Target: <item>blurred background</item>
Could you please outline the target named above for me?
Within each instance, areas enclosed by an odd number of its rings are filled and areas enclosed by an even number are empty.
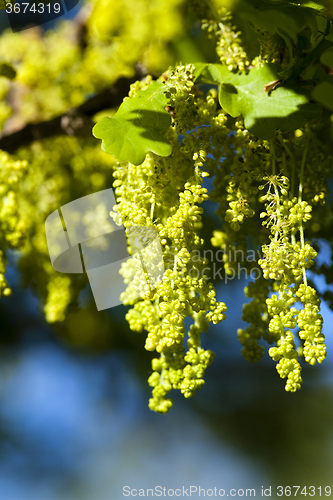
[[[171,393],[175,404],[168,415],[152,413],[146,405],[151,392],[147,383],[152,355],[144,350],[145,335],[132,332],[124,319],[127,309],[124,305],[98,313],[89,287],[83,282],[77,304],[70,309],[64,321],[46,322],[41,303],[41,293],[32,282],[22,281],[19,250],[10,250],[7,255],[8,265],[6,277],[12,288],[12,295],[0,300],[0,500],[102,500],[123,498],[123,487],[148,489],[160,486],[173,489],[194,486],[220,490],[256,488],[256,496],[261,496],[261,488],[272,488],[272,497],[277,498],[276,485],[322,486],[322,497],[326,486],[333,486],[333,342],[332,335],[333,313],[324,302],[322,308],[328,355],[322,366],[304,366],[303,371],[304,384],[301,391],[293,394],[284,392],[284,382],[275,371],[275,364],[267,355],[256,365],[243,360],[236,330],[244,325],[241,319],[245,280],[239,279],[217,284],[217,299],[228,303],[227,320],[211,328],[203,337],[203,347],[216,352],[216,359],[206,372],[206,386],[192,399],[186,400],[178,393]],[[198,27],[189,16],[184,21],[190,28],[181,34],[166,42],[167,62],[209,60],[210,43],[203,42]],[[215,207],[210,203],[203,225],[207,239],[219,223],[214,217]],[[328,245],[319,241],[321,248],[319,263],[332,264]],[[33,115],[30,107],[21,120],[16,116],[12,124],[22,123]],[[84,6],[80,3],[68,16],[74,19]],[[157,63],[153,56],[150,63],[156,72],[166,61]],[[58,22],[43,25],[43,30],[55,30]],[[1,12],[2,29],[8,28],[5,12]],[[319,277],[313,279],[320,291],[324,286]],[[174,9],[183,9],[183,3],[174,1]],[[109,17],[114,14],[110,6]],[[201,498],[193,493],[191,498]],[[32,86],[32,93],[39,90]],[[56,107],[49,112],[56,114]]]
[[[203,337],[203,346],[216,352],[216,359],[207,371],[206,386],[188,401],[177,393],[173,394],[175,404],[168,415],[153,414],[146,405],[151,392],[146,382],[149,375],[151,354],[143,350],[145,335],[131,332],[124,321],[125,305],[98,313],[88,286],[81,292],[79,308],[63,322],[52,327],[46,323],[40,310],[38,299],[21,287],[13,253],[8,273],[14,286],[12,295],[0,309],[1,330],[0,391],[0,497],[5,500],[101,499],[122,498],[122,488],[189,487],[236,489],[255,488],[259,497],[262,486],[293,485],[324,487],[332,484],[333,444],[333,372],[332,311],[323,303],[324,330],[327,340],[328,357],[321,367],[303,367],[304,384],[300,392],[292,394],[284,392],[284,381],[279,378],[274,363],[267,355],[256,365],[242,359],[236,331],[244,323],[240,321],[245,281],[236,279],[217,286],[217,300],[226,300],[229,305],[227,320],[211,329]],[[325,250],[321,258],[328,259]]]

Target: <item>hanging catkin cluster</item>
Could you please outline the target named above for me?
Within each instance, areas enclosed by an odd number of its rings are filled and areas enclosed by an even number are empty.
[[[156,227],[162,244],[165,264],[170,263],[157,290],[143,291],[141,300],[123,296],[124,303],[135,305],[126,316],[132,330],[147,330],[146,350],[155,350],[161,355],[152,362],[153,373],[148,380],[154,391],[149,408],[161,412],[167,412],[173,403],[165,396],[172,388],[179,389],[187,398],[202,386],[204,371],[213,359],[213,353],[201,349],[200,334],[206,330],[208,321],[216,323],[223,319],[226,305],[216,301],[214,289],[203,272],[206,261],[190,258],[204,243],[198,233],[203,209],[200,205],[209,198],[219,204],[218,213],[222,220],[223,228],[215,231],[211,243],[224,250],[223,260],[226,275],[236,275],[239,267],[250,272],[256,263],[259,275],[245,287],[245,295],[252,300],[244,306],[243,320],[249,323],[249,328],[238,330],[238,337],[243,347],[243,355],[248,360],[257,361],[262,357],[264,348],[260,343],[260,338],[273,345],[268,352],[277,365],[278,374],[286,380],[286,390],[293,392],[302,387],[300,360],[313,364],[322,362],[326,356],[319,299],[315,288],[308,284],[307,270],[313,267],[317,252],[306,238],[306,231],[311,220],[313,229],[319,227],[324,200],[327,195],[326,176],[330,176],[329,159],[315,137],[316,125],[310,123],[294,132],[278,132],[272,141],[259,139],[247,130],[241,117],[232,120],[217,105],[217,96],[213,87],[205,96],[194,83],[194,68],[190,65],[177,67],[163,74],[169,110],[172,114],[172,125],[165,133],[173,148],[173,154],[165,159],[149,153],[142,165],[120,165],[115,169],[117,204],[115,215],[126,227],[138,224]],[[231,67],[231,60],[224,60],[221,51],[231,36],[232,25],[226,31],[224,45],[220,41],[222,25],[209,27],[211,33],[215,30],[217,38],[217,51],[224,63]],[[276,60],[276,53],[269,42],[261,44],[261,57],[252,62],[260,67],[263,61]],[[234,41],[229,46],[234,52],[236,65],[228,70],[244,69],[242,52]],[[214,189],[210,194],[202,185],[204,176],[214,177]],[[184,321],[188,316],[194,320],[188,331],[187,353],[184,346],[185,330]],[[148,84],[148,80],[132,86],[131,97]],[[260,254],[255,262],[246,258],[250,251]],[[130,270],[123,269],[124,278]],[[313,214],[316,204],[319,212]],[[251,234],[251,249],[248,238]],[[233,40],[239,39],[239,32]]]
[[[135,258],[130,259],[122,266],[121,273],[128,284],[127,291],[121,297],[124,303],[133,305],[126,317],[132,330],[137,331],[147,330],[145,348],[160,355],[152,361],[153,374],[149,377],[149,383],[153,388],[153,396],[149,403],[151,409],[163,413],[168,411],[172,405],[172,400],[166,396],[172,388],[180,390],[185,397],[191,397],[204,383],[204,371],[214,358],[214,353],[201,347],[201,333],[207,330],[209,321],[215,324],[225,319],[226,304],[216,300],[214,287],[205,273],[206,259],[197,255],[204,242],[199,234],[201,226],[202,203],[208,199],[207,189],[202,186],[204,177],[209,175],[201,169],[211,148],[209,141],[210,132],[195,129],[203,120],[208,123],[216,111],[216,101],[209,95],[206,99],[193,84],[193,66],[186,66],[164,74],[165,87],[170,106],[175,110],[173,125],[166,133],[173,147],[172,157],[161,158],[149,153],[144,162],[138,166],[128,163],[118,165],[114,170],[114,183],[117,205],[111,214],[116,222],[121,223],[127,228],[134,226],[151,226],[157,230],[161,244],[166,269],[161,284],[155,289],[139,289],[141,299],[134,296],[135,279],[130,279],[135,271]],[[148,86],[150,79],[132,86],[130,96],[135,98],[135,92]],[[184,345],[185,337],[185,318],[192,318],[192,323],[188,332],[187,350]],[[186,134],[181,144],[178,138],[180,134]],[[188,134],[189,124],[192,132]]]

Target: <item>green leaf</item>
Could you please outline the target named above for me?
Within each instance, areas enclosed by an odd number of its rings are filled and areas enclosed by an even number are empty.
[[[0,75],[9,79],[14,79],[16,75],[16,72],[14,68],[9,63],[5,62],[0,62]]]
[[[333,42],[333,29],[332,31],[333,26],[331,23],[331,26],[330,31],[328,35],[326,35],[326,39]]]
[[[317,34],[316,10],[299,5],[289,5],[285,2],[266,2],[258,0],[240,0],[237,4],[237,14],[246,21],[272,34],[277,33],[279,34],[279,30],[283,30],[286,35],[296,43],[298,34],[306,27],[310,27],[313,35]]]
[[[285,69],[279,73],[279,76],[284,79],[288,78],[292,73],[292,70],[296,62],[294,47],[292,40],[282,29],[278,29],[278,34],[284,39],[289,55],[289,63]]]
[[[320,61],[326,66],[333,68],[333,47],[330,48],[326,50],[321,54]]]
[[[305,7],[312,8],[318,10],[322,10],[326,8],[326,6],[327,0],[318,1],[306,0],[260,0],[264,3],[272,5],[281,6],[288,6],[292,5],[300,7]]]
[[[315,88],[312,94],[314,99],[319,103],[323,105],[326,108],[332,111],[333,111],[333,79],[332,77],[331,82],[331,83],[328,81],[324,81],[319,83]]]
[[[325,2],[319,2],[308,0],[302,0],[301,4],[303,7],[307,7],[320,11],[325,9]],[[295,0],[297,1],[291,2],[291,3],[295,5],[300,5],[300,0]]]
[[[233,117],[243,116],[246,128],[253,134],[262,139],[273,139],[276,129],[291,131],[303,126],[307,119],[314,119],[320,117],[322,107],[308,102],[308,97],[282,85],[270,92],[265,92],[265,85],[279,79],[280,66],[276,64],[266,64],[262,67],[253,69],[247,74],[235,74],[229,73],[228,77],[221,86],[219,94],[220,103],[223,109]]]
[[[168,140],[160,133],[169,128],[171,121],[169,113],[165,111],[168,101],[164,93],[166,89],[163,83],[153,81],[147,89],[138,93],[137,97],[124,100],[117,112],[112,118],[104,117],[93,127],[93,135],[97,138],[102,140],[102,149],[106,152],[112,155],[120,161],[128,161],[136,165],[141,164],[144,160],[147,153],[152,152],[160,156],[169,156],[172,151],[172,147]]]
[[[289,5],[293,5],[299,7],[306,7],[320,11],[325,9],[326,7],[326,1],[324,0],[322,2],[307,0],[287,0],[289,1],[283,0],[273,0],[274,4]]]
[[[226,66],[221,64],[194,63],[195,71],[194,73],[196,78],[194,82],[198,84],[202,83],[206,83],[219,84],[223,83],[224,78],[226,78],[230,72]]]

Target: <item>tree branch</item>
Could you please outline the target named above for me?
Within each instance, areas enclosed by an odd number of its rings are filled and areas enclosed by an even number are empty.
[[[137,71],[133,78],[120,78],[113,87],[105,90],[89,99],[77,108],[71,109],[64,114],[47,121],[36,123],[29,123],[20,130],[0,137],[0,149],[9,153],[13,153],[20,147],[28,144],[35,140],[40,140],[58,135],[90,136],[93,125],[91,118],[98,112],[104,109],[118,107],[129,92],[131,84],[147,75],[146,71],[138,66]]]

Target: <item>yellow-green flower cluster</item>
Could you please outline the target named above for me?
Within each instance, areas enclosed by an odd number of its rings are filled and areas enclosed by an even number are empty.
[[[0,297],[3,296],[7,296],[11,295],[11,291],[10,287],[9,287],[5,277],[6,266],[6,262],[4,258],[4,253],[1,249],[0,252]]]
[[[242,320],[250,324],[251,325],[244,330],[239,328],[237,332],[239,341],[243,345],[242,354],[244,358],[255,363],[260,360],[263,354],[263,347],[257,342],[262,338],[266,339],[268,342],[272,342],[276,337],[271,338],[267,329],[269,321],[268,316],[266,300],[269,293],[269,285],[268,281],[261,277],[247,286],[244,291],[246,296],[253,299],[253,300],[243,306],[243,311]]]
[[[218,323],[225,318],[226,305],[216,300],[213,285],[209,282],[203,271],[206,261],[197,257],[193,259],[190,252],[200,247],[203,242],[196,233],[195,226],[200,222],[202,210],[196,205],[207,199],[206,190],[199,184],[200,178],[198,173],[196,184],[193,177],[188,179],[179,195],[178,208],[170,207],[167,212],[167,199],[164,205],[161,199],[156,197],[155,212],[160,222],[154,225],[158,232],[166,260],[173,254],[172,268],[166,269],[162,282],[148,300],[144,297],[140,300],[132,297],[129,289],[122,297],[125,303],[134,303],[134,307],[125,316],[133,330],[140,331],[144,329],[148,332],[145,349],[159,352],[161,357],[153,360],[153,373],[148,381],[153,388],[153,397],[148,404],[150,408],[159,412],[167,412],[171,406],[171,400],[165,396],[172,388],[180,390],[186,397],[194,396],[196,390],[201,388],[204,382],[203,377],[205,369],[213,359],[213,354],[201,348],[200,335],[207,327],[209,322]],[[184,323],[186,317],[193,317],[194,323],[189,331],[189,351],[184,351],[185,328]],[[140,167],[127,165],[127,169],[133,169],[136,173],[135,177],[138,181]],[[119,213],[123,219],[121,205],[118,205]],[[126,192],[130,191],[131,186],[126,183]],[[144,171],[147,162],[147,158],[142,166]],[[132,213],[135,219],[136,208]],[[149,198],[145,204],[150,203]],[[175,248],[175,253],[170,251]]]
[[[204,19],[202,22],[202,28],[207,31],[209,38],[213,38],[216,44],[216,52],[222,64],[226,64],[230,72],[236,70],[243,71],[251,64],[243,48],[241,38],[241,32],[233,25],[231,12],[229,12],[226,8],[217,6],[216,13],[213,20],[211,19]]]
[[[209,197],[219,202],[220,206],[217,213],[223,218],[223,230],[215,230],[211,241],[214,246],[224,249],[223,259],[226,275],[235,276],[240,265],[249,272],[254,263],[246,260],[248,250],[246,236],[251,236],[251,247],[261,246],[261,255],[257,262],[261,269],[259,276],[245,287],[245,295],[252,300],[243,306],[243,320],[250,324],[247,328],[238,330],[238,338],[243,347],[242,352],[246,360],[257,361],[262,357],[263,348],[259,343],[261,339],[277,346],[269,348],[269,354],[277,364],[277,370],[281,378],[286,378],[286,390],[293,392],[301,387],[301,360],[314,364],[323,361],[326,355],[320,310],[320,301],[314,288],[308,286],[306,273],[314,264],[317,253],[309,241],[305,240],[304,232],[315,217],[314,227],[321,227],[323,212],[313,212],[313,205],[324,200],[327,193],[326,176],[330,176],[328,162],[313,135],[315,126],[296,131],[295,135],[279,132],[273,141],[257,140],[245,128],[241,119],[236,119],[234,126],[236,132],[228,137],[227,144],[219,154],[223,159],[218,166],[213,167],[215,188]],[[260,207],[260,202],[265,204],[264,212]],[[318,169],[313,168],[318,162]]]
[[[71,281],[69,277],[60,275],[49,281],[47,285],[48,293],[45,306],[44,307],[44,311],[46,319],[49,323],[52,323],[65,320],[66,314],[66,310],[71,300],[70,287]]]
[[[32,276],[38,292],[44,303],[42,307],[48,322],[53,323],[65,320],[69,305],[75,303],[82,288],[87,283],[83,275],[67,274],[63,275],[54,270],[51,264],[45,234],[45,220],[53,211],[65,204],[89,193],[107,188],[110,184],[112,176],[110,168],[115,163],[113,159],[98,149],[93,139],[85,140],[74,137],[61,137],[34,143],[30,148],[23,148],[19,151],[17,157],[25,161],[16,162],[22,164],[23,172],[18,182],[19,188],[16,198],[16,208],[19,220],[24,220],[24,232],[25,238],[21,238],[20,248],[22,255],[19,261],[19,266],[22,276],[23,282],[31,285]],[[7,180],[10,178],[8,171],[4,184],[8,190]],[[15,223],[14,235],[19,225]]]
[[[277,347],[269,349],[269,353],[273,360],[278,362],[276,368],[281,378],[288,378],[284,389],[288,392],[294,392],[300,389],[302,382],[301,371],[302,369],[297,359],[298,355],[295,350],[295,346],[293,336],[290,330],[286,330],[277,342]]]
[[[1,232],[6,242],[10,247],[17,248],[21,245],[25,236],[25,224],[18,211],[17,195],[20,191],[20,181],[27,171],[27,162],[14,160],[5,152],[0,151],[0,161],[1,165],[0,176],[0,222]]]
[[[146,350],[159,352],[160,357],[153,360],[152,365],[153,373],[148,380],[153,389],[149,406],[152,410],[164,413],[170,409],[173,401],[166,395],[173,389],[179,390],[185,397],[191,397],[204,383],[204,371],[214,358],[213,352],[202,348],[200,338],[202,332],[206,331],[210,322],[216,324],[225,319],[226,304],[216,300],[214,287],[209,281],[206,273],[207,259],[196,255],[204,242],[199,233],[203,209],[200,205],[208,199],[207,189],[203,187],[203,178],[208,174],[201,171],[207,156],[213,149],[210,143],[211,130],[195,128],[203,122],[210,123],[216,116],[216,101],[213,92],[206,97],[193,84],[193,66],[179,66],[176,71],[170,70],[163,75],[169,106],[174,109],[172,126],[165,134],[172,144],[173,152],[170,157],[162,158],[148,153],[144,162],[137,166],[127,163],[118,164],[114,169],[114,183],[117,205],[111,213],[114,220],[128,228],[138,225],[154,227],[158,233],[162,248],[165,268],[162,282],[154,289],[144,290],[140,285],[140,277],[133,258],[128,260],[120,269],[128,288],[121,296],[122,301],[133,306],[126,315],[130,328],[137,331],[147,330]],[[193,318],[188,333],[188,350],[185,345],[185,318]],[[142,85],[136,84],[131,88],[131,98]],[[181,145],[178,139],[180,134],[185,135]],[[136,297],[139,290],[141,298]]]
[[[295,349],[295,345],[293,335],[289,328],[294,329],[296,325],[295,316],[297,313],[297,309],[290,306],[295,302],[290,289],[280,292],[279,296],[275,295],[266,300],[268,312],[271,317],[269,325],[269,330],[277,339],[277,347],[273,347],[269,349],[269,354],[274,361],[278,361],[276,368],[281,378],[287,378],[285,389],[287,391],[294,392],[300,388],[302,383],[301,372],[301,367],[298,361],[298,354]]]
[[[258,39],[260,46],[260,51],[258,56],[252,61],[252,65],[259,67],[266,63],[276,63],[281,64],[282,60],[289,60],[289,55],[287,50],[286,52],[284,45],[281,45],[281,38],[276,34],[272,35],[268,32],[254,26],[253,25],[253,29],[258,33]]]
[[[322,333],[322,327],[323,321],[322,317],[319,313],[320,309],[320,301],[314,288],[301,284],[296,294],[297,296],[304,306],[304,308],[298,312],[297,323],[300,329],[299,333],[299,337],[304,341],[302,353],[306,362],[314,366],[315,362],[322,363],[326,356],[326,347],[324,343],[325,339]]]
[[[257,222],[253,220],[258,204],[258,179],[262,178],[262,164],[267,161],[268,151],[265,143],[251,136],[244,126],[242,120],[238,119],[235,123],[235,134],[229,135],[224,147],[219,153],[224,158],[220,165],[211,168],[215,175],[213,191],[210,198],[220,204],[217,213],[223,220],[223,231],[214,231],[211,242],[213,246],[221,248],[225,250],[223,257],[225,272],[229,275],[237,272],[239,263],[243,267],[250,269],[253,264],[245,259],[248,250],[246,238],[247,234],[257,234],[257,243],[261,243],[261,234]]]
[[[18,203],[17,198],[21,195],[20,184],[21,179],[26,175],[27,169],[27,162],[14,160],[11,156],[4,152],[0,151],[0,248],[0,296],[4,295],[7,296],[12,294],[4,275],[6,269],[6,248],[19,248],[23,245],[26,235],[26,224],[24,219],[18,208]]]
[[[273,144],[272,149],[273,175],[263,177],[269,190],[261,199],[265,204],[266,210],[260,215],[265,219],[264,223],[270,230],[270,244],[263,246],[264,259],[258,261],[264,270],[264,277],[277,281],[278,295],[274,295],[266,300],[268,312],[271,317],[269,325],[269,331],[278,338],[277,348],[270,348],[269,353],[274,360],[278,361],[277,370],[282,378],[287,378],[286,390],[294,392],[300,388],[302,382],[300,365],[298,361],[298,354],[303,355],[305,361],[311,364],[323,361],[326,355],[326,349],[322,332],[322,318],[320,314],[320,302],[317,296],[315,289],[307,285],[306,270],[312,266],[317,253],[311,245],[304,240],[304,226],[311,218],[312,207],[303,198],[305,178],[307,184],[311,182],[311,169],[307,167],[307,153],[312,132],[308,128],[303,137],[302,152],[295,150],[293,160],[298,152],[301,161],[299,177],[298,197],[294,197],[289,189],[290,185],[289,180],[285,175],[275,175],[275,168],[277,161]],[[295,349],[294,337],[291,330],[295,329],[296,325],[300,328],[298,335],[301,341],[301,346],[299,350]],[[303,308],[299,311],[292,305],[297,302],[302,302]],[[279,145],[284,145],[290,157],[290,149],[283,142]]]

